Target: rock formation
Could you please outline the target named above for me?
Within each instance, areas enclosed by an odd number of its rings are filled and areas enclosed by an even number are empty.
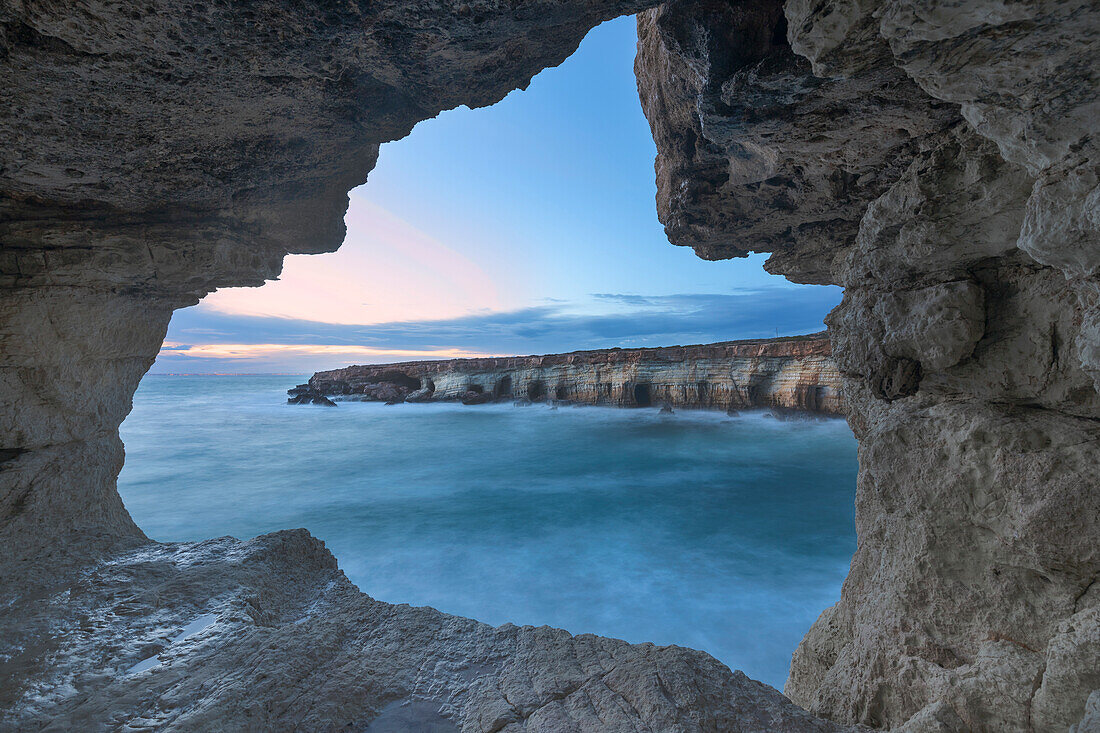
[[[341,243],[348,190],[366,179],[381,143],[403,137],[415,123],[450,107],[489,105],[572,53],[587,30],[605,19],[645,8],[648,0],[575,0],[309,3],[152,0],[140,4],[93,1],[74,4],[0,2],[0,342],[0,730],[154,727],[170,729],[546,730],[841,730],[806,714],[773,690],[734,674],[699,651],[625,644],[547,629],[491,628],[431,611],[375,602],[349,585],[322,544],[297,531],[241,542],[226,539],[191,545],[161,545],[146,538],[129,517],[114,486],[124,457],[118,431],[139,381],[158,353],[171,313],[221,286],[258,285],[278,274],[284,254],[332,251]],[[214,616],[214,624],[187,636],[194,621]]]
[[[621,406],[670,406],[726,410],[770,408],[828,414],[842,414],[839,373],[830,358],[831,344],[823,334],[802,337],[741,341],[682,347],[597,350],[538,356],[442,360],[348,367],[314,374],[308,383],[288,391],[296,405],[324,397],[392,402],[521,400],[531,402],[552,401]]]
[[[475,730],[830,730],[700,653],[627,645],[543,630],[487,627],[416,609],[378,604],[349,588],[318,543],[298,533],[179,546],[152,544],[130,520],[114,487],[124,454],[116,431],[162,340],[172,311],[221,286],[258,284],[276,275],[286,252],[329,252],[340,243],[347,190],[365,179],[379,148],[444,108],[491,104],[570,54],[588,28],[607,18],[656,6],[649,0],[555,0],[319,3],[196,1],[36,3],[0,2],[0,605],[0,701],[8,728],[122,726],[398,729],[433,724]],[[672,240],[710,259],[770,250],[769,270],[797,281],[841,283],[846,297],[828,322],[850,422],[860,441],[856,555],[840,601],[821,616],[796,654],[786,693],[820,716],[908,730],[1084,730],[1095,724],[1100,673],[1100,294],[1100,175],[1098,165],[1100,7],[1091,0],[786,0],[685,0],[646,10],[639,19],[638,87],[658,145],[658,212]],[[177,631],[207,613],[217,624],[175,643]],[[156,654],[166,662],[127,676],[133,663]]]
[[[45,661],[30,680],[0,686],[0,730],[56,729],[78,731],[146,728],[159,730],[446,731],[585,731],[632,730],[841,732],[856,729],[812,718],[771,688],[730,670],[709,656],[683,648],[638,645],[544,627],[489,626],[429,609],[380,603],[361,593],[345,578],[322,543],[303,530],[289,530],[241,542],[228,537],[195,544],[149,544],[116,555],[66,583],[57,602],[18,603],[19,623],[0,624],[6,659],[24,663],[37,656]]]
[[[785,692],[796,702],[831,719],[909,730],[1066,730],[1084,715],[1086,700],[1100,685],[1100,404],[1098,391],[1100,222],[1097,136],[1100,107],[1100,6],[1093,2],[941,2],[934,0],[739,2],[690,1],[665,5],[640,15],[637,72],[642,100],[658,145],[658,210],[671,240],[709,257],[739,256],[750,250],[773,252],[766,268],[798,281],[844,285],[846,297],[826,321],[844,383],[849,421],[859,439],[858,548],[840,602],[823,613],[796,653]]]

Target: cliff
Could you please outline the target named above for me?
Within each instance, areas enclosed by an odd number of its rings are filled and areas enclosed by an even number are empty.
[[[308,3],[153,0],[141,3],[0,3],[0,386],[0,728],[107,727],[316,729],[444,727],[474,730],[835,730],[856,722],[905,731],[1048,731],[1093,725],[1100,676],[1100,337],[1100,6],[1092,0],[785,0],[558,0]],[[671,241],[711,260],[767,250],[769,271],[797,281],[841,284],[846,296],[827,321],[849,421],[860,444],[856,513],[858,548],[839,601],[822,613],[795,655],[785,692],[818,718],[698,652],[621,643],[541,629],[488,628],[471,621],[375,602],[345,583],[320,543],[298,533],[180,545],[152,543],[130,519],[115,488],[124,453],[117,433],[140,379],[155,359],[172,313],[219,287],[257,285],[278,275],[285,254],[331,251],[341,243],[348,190],[364,181],[380,148],[446,108],[490,105],[570,54],[590,27],[623,13],[638,13],[637,87],[657,146],[657,212]],[[209,612],[218,624],[177,644],[169,632]],[[172,663],[127,675],[132,663],[161,652]]]
[[[860,445],[856,516],[858,547],[838,602],[823,612],[795,653],[785,693],[800,705],[830,719],[910,731],[1064,731],[1081,719],[1091,691],[1100,688],[1100,372],[1100,105],[1100,66],[1093,61],[1100,50],[1100,5],[1095,2],[943,2],[932,0],[721,2],[691,0],[662,5],[639,15],[639,92],[657,144],[658,213],[672,242],[708,258],[743,256],[747,250],[772,252],[765,269],[797,281],[843,285],[844,301],[826,318],[834,356],[843,378],[847,417]]]
[[[831,345],[823,333],[804,337],[726,342],[702,345],[653,348],[596,350],[537,356],[422,361],[350,367],[316,373],[307,383],[289,391],[293,399],[300,395],[340,396],[382,401],[422,401],[555,400],[587,404],[646,407],[650,405],[728,410],[770,408],[842,415],[839,373],[830,357]]]

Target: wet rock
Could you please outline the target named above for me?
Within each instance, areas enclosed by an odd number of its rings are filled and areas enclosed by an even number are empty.
[[[287,391],[289,395],[287,403],[294,405],[311,405],[336,406],[336,403],[327,396],[314,390],[309,384],[298,386]]]

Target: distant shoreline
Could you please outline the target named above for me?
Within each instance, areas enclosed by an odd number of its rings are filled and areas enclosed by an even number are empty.
[[[503,401],[567,403],[627,407],[676,407],[719,410],[774,409],[843,416],[840,374],[831,356],[831,344],[824,332],[802,336],[722,342],[703,345],[590,350],[535,356],[470,358],[353,366],[315,373],[307,382],[288,390],[290,404],[334,405],[334,400],[377,401],[389,403],[454,401],[469,405]]]

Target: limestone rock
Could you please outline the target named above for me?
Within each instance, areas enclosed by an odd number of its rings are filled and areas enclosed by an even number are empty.
[[[641,99],[657,144],[658,214],[672,243],[692,247],[705,260],[742,256],[752,251],[773,252],[766,268],[800,282],[835,283],[834,263],[855,236],[866,206],[895,182],[925,139],[959,119],[956,107],[932,102],[893,64],[879,64],[844,79],[815,77],[808,62],[793,51],[786,38],[788,25],[781,2],[716,2],[702,0],[667,4],[639,15],[639,51],[635,66]]]
[[[793,700],[829,718],[907,730],[1064,730],[1080,719],[1095,682],[1095,580],[1100,574],[1100,478],[1094,470],[1100,413],[1100,334],[1096,154],[1100,76],[1100,6],[1080,0],[1006,3],[945,0],[787,0],[783,19],[739,4],[676,3],[640,16],[638,66],[640,96],[657,140],[658,210],[674,242],[698,245],[704,257],[771,250],[768,268],[795,279],[844,285],[845,299],[827,320],[844,386],[848,419],[861,444],[857,504],[858,549],[839,602],[820,616],[794,657],[786,691]],[[802,235],[811,214],[827,209],[835,219]],[[827,196],[823,185],[840,171],[855,181]],[[749,186],[734,172],[754,166],[762,175]],[[795,181],[784,198],[773,187]],[[832,116],[812,113],[833,104]]]
[[[831,345],[821,334],[801,337],[743,341],[681,347],[596,350],[537,356],[443,360],[357,366],[315,373],[308,384],[288,391],[293,395],[299,388],[329,395],[369,395],[382,380],[423,386],[406,396],[406,401],[457,400],[469,405],[498,400],[512,401],[517,397],[535,402],[561,400],[579,404],[630,406],[662,405],[729,410],[771,408],[839,415],[843,408],[839,374],[830,357]]]
[[[494,628],[432,611],[377,603],[351,587],[322,546],[303,532],[280,533],[244,543],[226,538],[192,545],[152,544],[132,522],[114,487],[124,454],[118,431],[136,387],[160,349],[171,314],[218,287],[258,285],[278,275],[284,254],[332,251],[343,239],[347,191],[364,181],[383,144],[447,108],[490,105],[569,55],[591,26],[653,4],[644,0],[564,0],[299,3],[155,0],[141,4],[92,1],[75,4],[0,2],[0,343],[0,727],[83,730],[124,728],[321,730],[438,727],[466,730],[841,730],[698,652],[619,642],[547,629]],[[210,615],[215,623],[182,633]]]
[[[647,6],[643,0],[532,0],[505,7],[493,2],[351,2],[323,5],[268,1],[255,5],[213,0],[194,3],[158,0],[136,6],[94,0],[73,6],[0,3],[0,203],[0,365],[1,445],[14,453],[0,490],[0,576],[18,576],[20,563],[65,552],[73,562],[144,539],[125,513],[113,487],[123,454],[116,430],[130,408],[133,391],[159,350],[171,313],[219,287],[257,285],[278,275],[284,254],[333,251],[343,239],[348,190],[366,180],[381,143],[403,137],[417,122],[459,105],[487,106],[569,55],[592,25]]]
[[[1084,716],[1080,721],[1070,728],[1069,733],[1094,733],[1100,730],[1100,690],[1095,690],[1089,697],[1087,702]]]

